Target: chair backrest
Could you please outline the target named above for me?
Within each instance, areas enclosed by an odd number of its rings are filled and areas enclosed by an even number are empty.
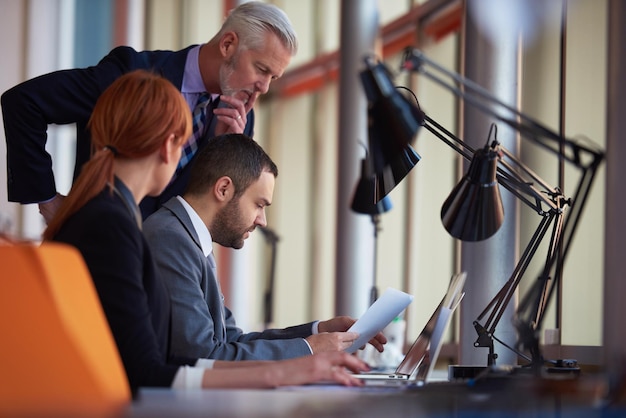
[[[43,413],[56,415],[63,414],[81,416],[106,416],[127,406],[131,398],[130,390],[120,357],[88,270],[79,252],[71,246],[56,243],[4,245],[0,243],[0,363],[0,416],[26,415]]]

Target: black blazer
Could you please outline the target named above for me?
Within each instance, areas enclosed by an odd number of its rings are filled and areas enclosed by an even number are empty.
[[[118,195],[112,194],[107,188],[68,219],[53,239],[72,245],[80,251],[90,272],[122,360],[133,394],[140,386],[170,386],[180,365],[185,364],[195,365],[196,359],[167,360],[171,318],[169,300],[162,280],[156,275],[154,263],[146,241],[134,218]]]
[[[23,203],[37,203],[53,197],[56,191],[50,155],[45,151],[48,124],[76,124],[77,133],[76,156],[74,175],[78,175],[83,164],[90,158],[91,148],[90,136],[86,126],[94,106],[99,96],[112,82],[125,73],[138,69],[151,70],[164,76],[180,89],[182,84],[185,62],[191,46],[179,51],[146,51],[138,52],[129,47],[116,47],[96,65],[88,68],[57,71],[26,81],[5,92],[1,98],[4,126],[7,145],[8,200]],[[147,198],[141,205],[144,218],[155,210],[172,196],[183,193],[188,180],[190,163],[158,198]],[[248,113],[245,134],[253,137],[254,111]],[[207,132],[206,138],[213,136],[212,132]]]

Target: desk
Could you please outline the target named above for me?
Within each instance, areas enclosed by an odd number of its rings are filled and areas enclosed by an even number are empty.
[[[352,388],[332,386],[316,386],[290,387],[271,390],[204,390],[184,391],[152,389],[141,390],[138,398],[124,416],[133,418],[192,417],[263,418],[272,417],[296,418],[331,417],[343,418],[352,417],[416,417],[495,418],[508,417],[563,418],[567,417],[600,418],[626,417],[626,404],[604,408],[594,405],[592,393],[594,385],[598,381],[579,379],[574,382],[539,382],[534,379],[488,378],[478,382],[472,387],[462,383],[431,384],[420,387],[398,388]]]
[[[331,386],[307,386],[300,387],[260,390],[185,390],[147,389],[141,390],[138,398],[128,412],[130,417],[146,418],[171,417],[221,417],[244,418],[291,417],[307,416],[304,411],[316,412],[319,407],[335,409],[358,401],[358,399],[390,395],[389,391],[373,391],[366,388],[350,388]]]

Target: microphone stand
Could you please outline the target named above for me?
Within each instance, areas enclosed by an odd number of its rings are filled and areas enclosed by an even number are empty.
[[[373,266],[373,272],[372,287],[370,293],[370,306],[376,301],[378,297],[377,280],[377,267],[378,237],[378,232],[381,230],[380,225],[380,214],[372,214],[371,217],[372,222],[374,231],[374,243]]]
[[[264,294],[264,320],[265,328],[269,328],[271,326],[273,318],[273,296],[275,276],[275,269],[277,250],[277,245],[279,238],[277,234],[272,230],[266,227],[259,227],[260,230],[265,240],[270,246],[271,256],[269,273]]]

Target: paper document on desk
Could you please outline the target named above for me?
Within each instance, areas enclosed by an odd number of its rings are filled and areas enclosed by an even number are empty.
[[[413,296],[398,290],[389,287],[347,331],[359,333],[357,340],[348,348],[345,351],[349,353],[353,353],[363,346],[380,331],[381,331],[409,305],[413,299]]]

